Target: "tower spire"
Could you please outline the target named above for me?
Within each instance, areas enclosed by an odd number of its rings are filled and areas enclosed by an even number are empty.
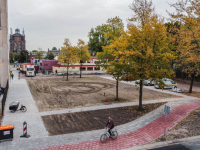
[[[25,35],[25,32],[23,27],[23,30],[22,35]]]

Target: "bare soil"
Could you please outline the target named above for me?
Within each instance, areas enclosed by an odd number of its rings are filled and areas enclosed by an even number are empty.
[[[200,119],[200,108],[198,109],[197,109],[190,113],[190,114],[187,118],[183,120],[178,124],[170,131],[167,133],[166,137],[167,141],[171,141],[171,140],[184,138],[200,135],[200,123],[199,125]],[[161,137],[157,139],[156,142],[163,141],[163,137]]]
[[[85,107],[97,105],[102,105],[115,103],[130,102],[139,102],[139,90],[134,86],[122,83],[119,83],[119,100],[115,101],[116,95],[116,82],[114,81],[93,76],[93,77],[74,78],[70,78],[70,81],[66,81],[65,78],[38,79],[28,80],[27,81],[32,94],[36,102],[36,104],[40,112],[47,111],[64,109],[69,108],[81,107]],[[159,99],[170,98],[175,97],[170,94],[166,94],[146,89],[143,89],[143,101]],[[104,101],[108,98],[107,102]],[[105,97],[104,95],[105,92]]]
[[[184,90],[184,93],[182,93],[188,96],[191,96],[200,98],[200,83],[199,82],[195,82],[193,86],[192,93],[189,93],[190,83],[189,81],[185,80],[175,80],[180,88]]]
[[[147,104],[142,107],[146,109],[143,111],[138,111],[138,106],[133,106],[116,108],[100,110],[88,111],[85,112],[71,113],[54,115],[44,116],[42,118],[44,122],[46,128],[49,133],[49,135],[55,135],[71,133],[87,131],[96,130],[105,128],[107,121],[108,116],[109,116],[113,119],[115,126],[121,125],[132,121],[159,107],[165,104],[166,103],[157,103],[155,104]]]

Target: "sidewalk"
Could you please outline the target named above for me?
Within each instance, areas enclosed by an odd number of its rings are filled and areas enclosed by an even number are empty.
[[[98,150],[96,149],[103,150],[107,149],[112,150],[123,149],[143,144],[147,143],[157,138],[162,135],[163,135],[164,125],[165,115],[162,115],[162,116],[145,126],[135,131],[126,134],[120,135],[119,135],[117,139],[113,141],[114,140],[109,139],[106,144],[102,144],[99,139],[95,140],[88,141],[76,143],[61,145],[38,149],[36,150],[44,150],[65,149],[73,149],[86,150],[84,149],[93,150]],[[167,130],[171,129],[174,126],[190,113],[193,110],[200,107],[200,102],[196,102],[192,103],[184,104],[173,109],[169,115],[168,114],[167,123]]]
[[[43,122],[35,104],[35,102],[31,95],[30,91],[26,82],[26,80],[22,79],[18,80],[18,71],[13,71],[14,76],[13,80],[10,80],[10,85],[9,89],[5,106],[4,113],[5,114],[3,119],[2,126],[7,126],[5,125],[13,124],[14,126],[14,134],[13,143],[23,140],[28,140],[24,138],[18,138],[22,135],[23,131],[23,122],[26,121],[27,123],[28,128],[28,132],[31,136],[29,139],[37,138],[41,136],[40,135],[44,136],[48,136],[48,134],[45,127],[44,128]],[[22,104],[26,106],[27,110],[26,112],[17,111],[13,113],[9,111],[9,104],[14,101],[19,101],[21,106],[21,104]],[[2,142],[0,146],[4,145]]]

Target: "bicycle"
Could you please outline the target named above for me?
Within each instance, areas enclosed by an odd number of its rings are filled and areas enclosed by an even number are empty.
[[[100,137],[100,141],[103,143],[106,143],[108,139],[110,135],[108,131],[108,128],[106,128],[105,133]],[[110,138],[114,139],[113,140],[117,139],[118,135],[117,130],[116,128],[113,132],[113,129],[111,129],[111,137]]]

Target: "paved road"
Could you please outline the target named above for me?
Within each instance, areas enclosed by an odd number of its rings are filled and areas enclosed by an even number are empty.
[[[192,150],[190,149],[189,149],[184,146],[180,144],[178,145],[173,145],[159,148],[151,149],[149,150]]]

